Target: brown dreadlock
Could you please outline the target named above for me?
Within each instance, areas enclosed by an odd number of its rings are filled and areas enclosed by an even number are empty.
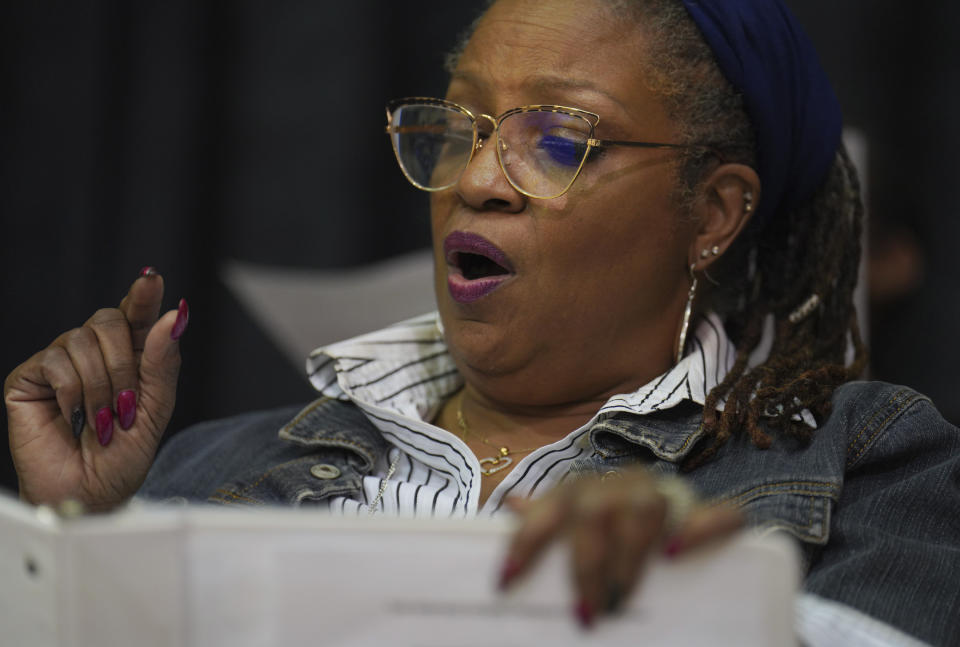
[[[709,460],[734,433],[746,433],[758,449],[770,447],[769,427],[805,442],[813,432],[798,416],[805,408],[821,421],[829,415],[834,388],[862,375],[868,355],[860,335],[853,298],[859,265],[863,212],[858,176],[843,145],[818,192],[794,211],[770,214],[764,222],[752,222],[711,270],[719,285],[702,294],[697,305],[699,310],[713,310],[720,314],[738,350],[733,368],[707,396],[703,412],[704,443],[682,466],[689,471]],[[611,10],[634,21],[648,34],[647,58],[642,62],[645,80],[660,97],[679,128],[682,143],[711,143],[729,161],[756,166],[756,138],[742,99],[721,72],[710,49],[679,0],[606,0]],[[678,161],[677,199],[683,213],[689,213],[703,180],[718,160],[693,148]],[[767,356],[755,364],[750,361],[770,326],[773,340]],[[473,23],[446,62],[451,71],[478,22]],[[815,305],[809,314],[792,322],[790,315],[809,302]],[[847,365],[847,350],[853,348],[853,361]]]
[[[718,286],[705,295],[697,307],[719,312],[737,346],[736,362],[723,381],[708,394],[702,419],[708,442],[683,465],[689,471],[712,457],[734,432],[746,432],[757,447],[769,448],[771,439],[760,420],[790,436],[807,441],[812,432],[798,415],[806,408],[822,421],[829,413],[834,388],[861,375],[868,359],[858,326],[853,297],[859,265],[863,212],[858,177],[843,145],[818,192],[796,210],[772,214],[763,222],[752,222],[715,267]],[[615,9],[629,12],[648,34],[648,56],[644,63],[645,76],[679,126],[683,141],[710,142],[721,150],[727,160],[756,165],[755,136],[741,97],[720,72],[711,51],[684,7],[676,0],[610,0]],[[689,211],[703,177],[716,161],[704,155],[689,155],[680,162],[678,200]],[[770,325],[773,329],[773,343],[764,360],[751,368],[750,359]],[[789,317],[815,295],[814,308],[806,317]],[[846,364],[847,348],[853,346],[853,362]],[[717,406],[723,400],[723,412],[718,417]]]

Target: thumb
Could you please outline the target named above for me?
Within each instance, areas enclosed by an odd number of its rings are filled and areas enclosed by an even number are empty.
[[[746,520],[742,511],[729,505],[713,505],[693,510],[680,525],[679,529],[667,542],[665,550],[668,556],[673,557],[679,553],[705,545],[719,539],[730,536],[744,526]]]
[[[143,408],[149,419],[156,422],[156,433],[162,433],[172,413],[175,401],[177,381],[181,362],[179,340],[186,328],[189,318],[189,309],[186,301],[181,298],[177,310],[166,312],[154,325],[147,336],[139,367],[140,395],[139,406]]]
[[[162,277],[153,267],[148,267],[141,271],[141,276],[134,281],[119,307],[126,317],[130,325],[133,345],[135,351],[142,351],[147,335],[158,319],[160,313],[164,291],[164,282]]]
[[[505,506],[512,512],[518,515],[523,516],[529,511],[533,504],[531,500],[516,496],[509,496],[504,499]]]

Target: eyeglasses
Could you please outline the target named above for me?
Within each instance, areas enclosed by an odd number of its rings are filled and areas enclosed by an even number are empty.
[[[414,186],[425,191],[441,191],[456,184],[475,153],[481,150],[486,139],[493,138],[500,167],[511,186],[519,192],[531,198],[548,199],[562,196],[578,177],[593,149],[616,146],[656,149],[702,149],[723,159],[722,154],[711,146],[595,139],[594,131],[601,118],[597,114],[573,108],[551,105],[534,105],[515,108],[495,117],[485,114],[476,115],[462,106],[446,100],[415,97],[391,101],[387,106],[387,132],[390,136],[395,154],[403,173]],[[481,132],[477,123],[482,119],[493,125],[492,132]]]

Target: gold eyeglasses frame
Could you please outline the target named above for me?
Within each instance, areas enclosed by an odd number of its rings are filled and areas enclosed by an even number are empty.
[[[482,149],[484,138],[495,137],[498,163],[505,178],[512,187],[521,194],[534,199],[552,199],[564,195],[580,175],[592,149],[617,146],[653,149],[702,149],[725,161],[724,155],[714,146],[705,144],[682,144],[619,140],[598,139],[594,137],[595,130],[600,121],[599,114],[576,108],[557,105],[530,105],[513,108],[496,117],[484,113],[476,114],[460,104],[443,99],[424,97],[405,97],[388,102],[386,107],[387,123],[385,131],[390,138],[394,153],[402,172],[409,182],[419,189],[430,192],[436,192],[448,189],[457,184],[476,153]],[[560,113],[581,119],[589,125],[589,136],[586,142],[586,150],[572,178],[560,192],[552,195],[539,196],[525,190],[516,184],[507,171],[501,153],[507,149],[500,136],[500,124],[511,115],[527,112],[549,112]],[[408,105],[420,105],[444,107],[462,113],[471,120],[473,138],[470,155],[453,181],[441,187],[428,187],[418,182],[409,174],[402,161],[394,135],[400,133],[402,127],[393,124],[393,115],[396,109]],[[491,133],[481,137],[478,125],[479,119],[486,119],[494,125]]]

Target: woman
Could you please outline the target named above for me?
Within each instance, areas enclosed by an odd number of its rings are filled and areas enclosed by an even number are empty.
[[[501,573],[504,587],[522,573],[552,536],[569,535],[581,622],[619,607],[651,549],[675,554],[737,528],[743,517],[757,527],[785,529],[802,541],[807,563],[806,587],[937,644],[958,639],[956,515],[959,435],[924,398],[906,388],[852,382],[866,362],[852,303],[862,213],[855,174],[839,141],[838,105],[805,37],[777,0],[551,0],[498,0],[483,14],[452,61],[446,100],[405,99],[388,107],[388,129],[402,170],[416,186],[430,190],[439,316],[431,315],[319,350],[307,362],[321,398],[304,409],[261,413],[203,425],[179,435],[153,460],[173,406],[187,306],[159,317],[163,279],[148,268],[118,308],[103,310],[13,371],[5,385],[12,448],[23,498],[36,503],[78,498],[92,509],[109,509],[135,494],[242,503],[319,503],[335,513],[493,514],[512,496],[523,519]],[[692,509],[688,489],[712,504]]]

